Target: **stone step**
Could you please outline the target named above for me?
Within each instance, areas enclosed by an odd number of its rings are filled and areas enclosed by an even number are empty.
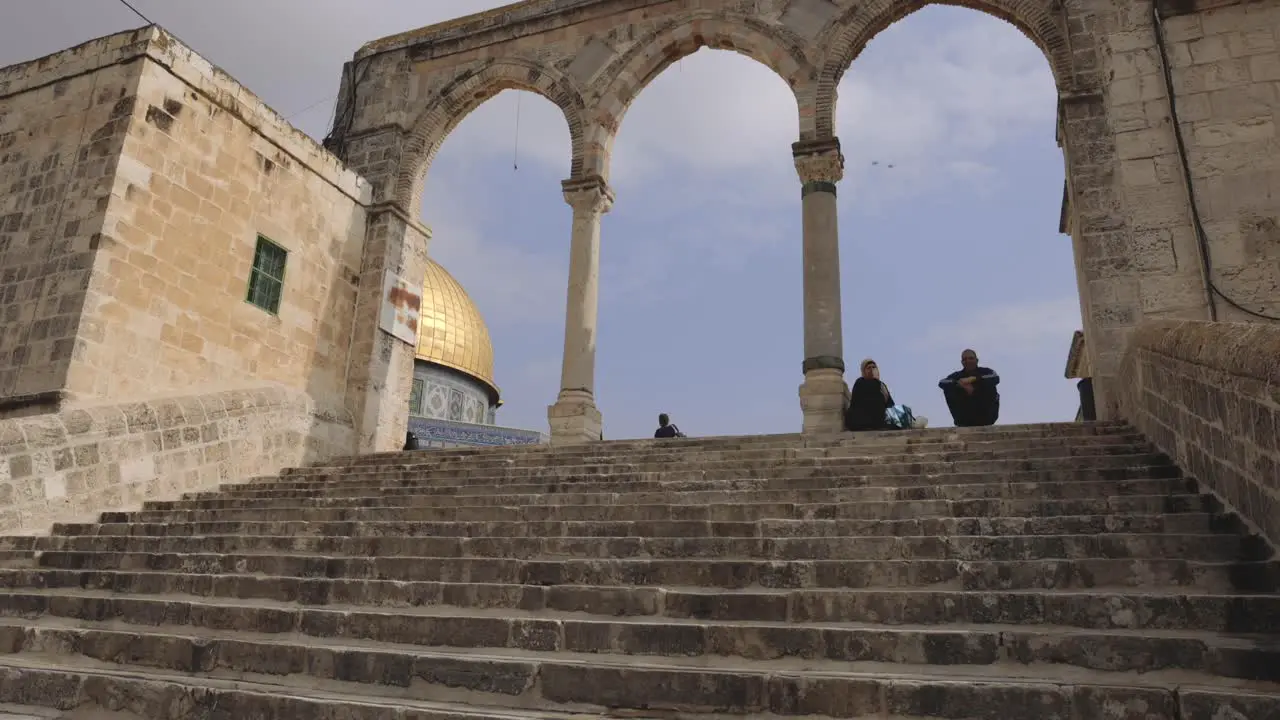
[[[945,444],[886,447],[872,453],[856,448],[796,450],[756,450],[714,453],[652,452],[619,455],[584,455],[538,459],[502,457],[478,457],[447,464],[414,462],[381,464],[368,466],[323,464],[309,468],[313,474],[356,473],[386,471],[391,469],[429,472],[450,472],[454,470],[531,470],[553,466],[606,467],[649,471],[666,469],[675,466],[693,466],[709,468],[762,469],[783,466],[828,466],[893,464],[908,462],[949,462],[1012,459],[1082,457],[1153,452],[1151,444],[1138,436],[1115,436],[1101,441],[1065,443],[1044,441],[1033,443],[1011,441],[973,445]],[[291,475],[307,475],[304,471],[294,470]]]
[[[1187,494],[1106,496],[1059,500],[982,498],[963,500],[873,501],[834,503],[760,503],[617,505],[544,505],[502,506],[489,505],[349,508],[256,508],[106,512],[98,519],[104,523],[155,523],[252,520],[261,521],[358,521],[373,520],[406,522],[429,521],[553,521],[678,520],[741,521],[767,519],[883,519],[894,520],[939,517],[1012,517],[1144,513],[1216,512],[1221,506],[1212,496]]]
[[[642,442],[634,446],[624,446],[619,443],[598,443],[576,446],[516,446],[413,451],[362,456],[352,459],[337,456],[316,465],[328,468],[369,468],[373,466],[416,466],[420,468],[442,468],[474,462],[512,462],[541,465],[550,462],[573,462],[590,457],[635,457],[639,459],[674,459],[681,456],[691,460],[712,459],[752,459],[771,456],[804,459],[812,457],[874,457],[905,452],[934,452],[958,450],[1016,451],[1020,448],[1045,447],[1100,447],[1148,442],[1137,430],[1126,428],[1117,432],[1094,434],[997,433],[982,437],[941,436],[929,437],[914,433],[893,433],[867,442],[846,435],[844,442],[744,442],[725,445],[701,445],[684,442]]]
[[[1178,558],[1203,561],[1260,561],[1269,559],[1273,550],[1261,537],[1219,534],[1114,533],[1097,535],[833,537],[740,538],[706,537],[477,537],[334,537],[229,535],[175,537],[96,536],[35,538],[28,548],[48,567],[77,567],[81,553],[94,555],[83,566],[98,569],[105,556],[123,554],[121,569],[147,568],[209,567],[223,573],[243,562],[263,563],[264,572],[287,575],[305,570],[283,571],[285,567],[310,568],[331,558],[399,559],[432,562],[447,558],[518,560],[563,559],[753,559],[783,561],[824,560],[1020,560],[1114,558]],[[24,545],[23,538],[4,538],[0,544]],[[172,556],[185,556],[182,565]]]
[[[1004,425],[980,428],[931,428],[922,430],[848,433],[813,436],[800,435],[732,436],[681,439],[677,441],[656,441],[651,439],[619,440],[563,446],[542,445],[469,448],[379,453],[331,458],[330,464],[334,466],[373,465],[397,461],[424,462],[461,461],[475,457],[519,457],[593,455],[604,456],[623,455],[636,450],[683,452],[803,448],[862,447],[899,446],[940,442],[978,442],[1004,440],[1030,440],[1072,438],[1133,434],[1134,428],[1119,422],[1067,423]]]
[[[1052,448],[1107,448],[1119,445],[1149,447],[1148,441],[1139,433],[1129,432],[1124,434],[1077,437],[1046,437],[1030,439],[1006,439],[982,441],[944,440],[929,442],[904,441],[901,437],[894,442],[870,445],[856,444],[821,447],[765,447],[747,446],[731,449],[699,449],[670,444],[652,444],[627,451],[602,451],[585,448],[580,452],[559,451],[554,454],[535,456],[497,452],[465,456],[442,457],[435,451],[411,453],[403,461],[374,463],[379,467],[394,466],[442,468],[459,464],[474,466],[509,464],[545,464],[549,462],[580,464],[587,462],[679,462],[694,463],[724,461],[749,461],[775,459],[791,459],[799,461],[827,458],[877,458],[885,455],[972,451],[977,452],[1005,452],[1015,454],[1022,451]],[[366,465],[339,464],[322,464],[328,468],[361,467]]]
[[[746,489],[783,490],[828,489],[846,487],[909,487],[938,485],[943,480],[956,484],[991,482],[1034,482],[1041,483],[1173,478],[1183,477],[1182,471],[1175,466],[1165,465],[1106,468],[1083,468],[1067,467],[1029,472],[989,473],[919,473],[895,475],[847,475],[835,477],[748,477],[704,478],[696,471],[663,474],[667,479],[659,479],[656,473],[632,473],[609,475],[589,475],[560,478],[553,481],[527,482],[504,480],[459,480],[454,478],[425,476],[421,473],[394,474],[360,479],[341,477],[304,480],[270,480],[221,486],[220,491],[183,495],[187,498],[256,496],[271,497],[276,491],[287,495],[299,491],[329,495],[359,494],[398,489],[427,494],[479,494],[641,491],[659,491],[671,489],[739,490]]]
[[[387,522],[228,521],[224,522],[55,524],[53,537],[117,536],[186,537],[212,535],[382,537],[743,537],[828,537],[936,535],[957,536],[1052,535],[1122,533],[1244,533],[1245,527],[1236,515],[1192,512],[1177,514],[1084,515],[1051,517],[929,518],[901,520],[764,520],[731,522],[697,521],[597,521]],[[35,537],[23,536],[15,538],[0,538],[0,549],[35,549]]]
[[[1274,566],[1268,563],[1263,571],[1256,561],[1231,559],[1209,560],[1181,557],[1147,558],[1063,558],[1028,560],[962,560],[958,559],[854,560],[656,559],[515,559],[505,558],[337,557],[318,555],[104,553],[81,552],[11,553],[0,561],[0,568],[33,573],[7,575],[5,581],[38,583],[11,587],[45,587],[50,578],[40,576],[45,571],[110,572],[221,576],[255,575],[304,579],[383,580],[407,582],[485,583],[527,585],[574,585],[804,589],[809,588],[923,588],[939,586],[973,589],[1033,589],[1196,585],[1205,582],[1194,572],[1206,571],[1216,587],[1274,579]]]
[[[764,474],[770,477],[838,477],[852,475],[883,475],[963,473],[1002,473],[1073,468],[1092,469],[1171,465],[1170,459],[1160,452],[1136,453],[964,460],[952,461],[919,461],[908,455],[885,463],[860,461],[816,463],[776,463],[767,468],[755,467],[740,469],[727,465],[702,467],[686,463],[672,464],[665,469],[646,471],[638,464],[617,463],[586,465],[557,463],[539,466],[508,466],[504,468],[471,468],[463,466],[433,472],[462,484],[468,481],[491,483],[516,479],[549,479],[591,476],[598,478],[641,473],[651,479],[732,479]],[[374,479],[412,474],[427,475],[422,469],[377,467],[365,473],[349,467],[337,474],[346,479]],[[291,479],[296,477],[331,476],[336,473],[314,473],[302,472],[282,476]]]
[[[1194,678],[1203,686],[1215,680],[1223,692],[1222,680],[1198,673],[1156,671],[1138,683],[1128,675],[1041,664],[1007,662],[984,666],[932,666],[808,661],[803,669],[790,662],[709,663],[703,658],[638,659],[565,652],[550,655],[515,650],[478,652],[314,641],[308,646],[280,640],[247,640],[220,634],[197,638],[184,634],[43,626],[23,633],[12,649],[32,654],[37,662],[51,655],[95,668],[143,668],[168,673],[217,673],[259,683],[288,675],[290,681],[364,685],[362,693],[391,691],[393,697],[438,702],[460,699],[511,708],[553,710],[663,710],[749,714],[918,717],[945,714],[951,717],[987,717],[1016,701],[1037,718],[1060,720],[1106,717],[1106,709],[1138,703],[1158,712],[1145,717],[1177,718],[1179,700],[1173,682]],[[1276,693],[1276,685],[1257,683],[1252,688]]]
[[[191,718],[269,718],[273,720],[599,720],[622,717],[638,720],[736,720],[746,715],[761,718],[806,715],[914,720],[929,718],[1033,718],[1037,720],[1219,720],[1225,717],[1270,720],[1280,696],[1269,686],[1198,676],[1162,683],[1147,677],[1127,677],[1119,681],[1101,673],[1082,671],[1069,678],[963,676],[952,674],[937,678],[888,673],[821,675],[807,683],[802,672],[787,668],[736,686],[738,697],[716,705],[724,714],[682,702],[679,693],[697,690],[686,685],[662,687],[662,668],[638,668],[645,681],[637,690],[661,689],[643,704],[652,710],[623,709],[636,694],[608,683],[600,688],[614,707],[593,712],[577,702],[572,712],[481,704],[462,691],[446,702],[415,701],[390,684],[372,686],[346,682],[311,683],[305,688],[283,684],[277,677],[223,679],[141,668],[122,670],[106,663],[85,660],[62,668],[28,655],[0,656],[0,702],[10,697],[72,712],[77,719],[106,720],[125,702],[139,718],[171,718],[178,707]],[[576,699],[566,693],[570,682],[580,678],[576,666],[569,666],[570,677],[543,684],[543,677],[553,677],[560,671],[540,673],[532,694],[558,701]],[[606,673],[582,678],[617,682],[625,677],[605,667]],[[717,676],[713,688],[728,680]],[[1027,714],[1009,714],[1018,707]]]
[[[611,616],[654,615],[725,620],[840,622],[872,618],[884,623],[1021,622],[1136,628],[1154,619],[1163,628],[1191,627],[1210,630],[1255,632],[1246,623],[1273,612],[1280,567],[1277,563],[1200,563],[1181,560],[1143,561],[1096,560],[1007,563],[919,563],[903,570],[904,579],[893,588],[869,578],[830,575],[832,587],[772,588],[726,576],[700,576],[680,587],[612,583],[608,585],[495,583],[480,581],[414,581],[287,577],[239,574],[214,575],[139,571],[92,571],[0,568],[0,587],[26,593],[41,587],[60,594],[104,590],[118,593],[223,600],[235,599],[320,606],[344,605],[388,607],[446,606],[467,608],[553,610]],[[1072,602],[1078,603],[1076,620],[1064,620]]]
[[[359,692],[360,688],[343,692],[313,686],[304,688],[284,685],[275,677],[263,678],[260,682],[194,677],[184,673],[169,673],[132,667],[125,670],[103,668],[103,663],[70,662],[64,657],[56,664],[26,656],[0,656],[0,699],[13,698],[32,703],[43,703],[46,707],[20,706],[12,719],[0,713],[0,720],[177,720],[245,718],[279,720],[604,720],[611,715],[576,712],[561,713],[522,708],[480,707],[470,704],[415,701],[407,698],[387,699],[387,688],[375,688],[373,694]],[[636,720],[658,717],[636,713],[627,716]],[[120,714],[120,707],[128,707],[130,714]]]
[[[941,484],[910,487],[860,487],[802,490],[741,490],[637,492],[571,492],[559,494],[443,495],[421,494],[411,491],[358,496],[317,496],[313,493],[299,492],[291,496],[272,498],[236,497],[143,502],[142,511],[356,507],[420,507],[497,506],[712,504],[734,502],[775,503],[780,502],[807,503],[883,502],[933,500],[962,500],[988,498],[1015,499],[1073,499],[1106,496],[1175,494],[1197,492],[1197,483],[1189,478],[1112,481],[1104,480],[1063,483],[1023,483],[989,482],[965,484]]]
[[[1059,664],[1112,672],[1146,672],[1179,668],[1250,680],[1280,681],[1280,641],[1267,636],[1160,630],[1087,630],[1067,627],[987,624],[889,626],[863,623],[786,623],[709,621],[671,618],[590,618],[567,613],[520,611],[498,615],[480,610],[425,608],[403,611],[265,607],[252,605],[122,597],[103,594],[70,597],[31,593],[0,594],[0,653],[27,650],[40,641],[32,635],[75,625],[79,630],[98,629],[80,623],[103,622],[111,625],[100,629],[141,634],[163,631],[208,637],[222,631],[236,631],[225,640],[279,640],[284,634],[336,640],[450,648],[474,648],[648,656],[733,657],[751,660],[800,659],[923,665]]]

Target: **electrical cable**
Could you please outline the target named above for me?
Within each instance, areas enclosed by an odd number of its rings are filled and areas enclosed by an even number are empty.
[[[513,159],[513,170],[518,171],[519,135],[520,125],[521,93],[516,93],[515,129]]]
[[[151,25],[156,24],[134,6],[127,0],[120,0],[118,1],[126,7],[145,22],[146,24]]]
[[[1213,281],[1213,270],[1208,239],[1199,211],[1198,202],[1178,113],[1173,80],[1158,3],[1152,2],[1152,13],[1156,43],[1162,66],[1177,151],[1186,188],[1193,226],[1199,248],[1207,292],[1210,320],[1217,321],[1218,314],[1215,296],[1237,310],[1250,316],[1269,321],[1280,322],[1280,317],[1248,309],[1220,290]]]

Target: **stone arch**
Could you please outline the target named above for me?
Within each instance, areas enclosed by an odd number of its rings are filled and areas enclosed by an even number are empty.
[[[503,90],[514,89],[536,93],[556,104],[564,114],[571,138],[570,177],[576,177],[582,172],[583,160],[585,106],[582,93],[571,80],[547,65],[530,60],[515,58],[490,60],[461,74],[433,95],[431,100],[416,120],[403,148],[393,201],[417,217],[428,170],[443,142],[462,120],[482,104]]]
[[[802,135],[805,119],[812,114],[805,112],[804,98],[814,96],[819,69],[805,56],[805,41],[786,30],[746,16],[709,11],[698,11],[679,15],[663,21],[651,32],[637,39],[630,49],[616,56],[602,72],[592,91],[593,113],[587,141],[595,153],[588,163],[589,173],[608,177],[608,154],[627,109],[652,80],[672,64],[702,48],[729,50],[746,56],[770,68],[790,86],[797,98]]]
[[[843,75],[874,37],[894,23],[931,4],[943,4],[972,9],[1008,22],[1030,39],[1045,55],[1060,93],[1067,90],[1073,85],[1072,50],[1068,37],[1065,11],[1059,0],[867,0],[856,3],[831,23],[819,40],[818,46],[827,48],[816,85],[815,114],[816,136],[823,139],[834,136],[836,92]]]

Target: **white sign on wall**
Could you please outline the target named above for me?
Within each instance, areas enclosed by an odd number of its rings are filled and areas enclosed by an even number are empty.
[[[420,319],[421,299],[421,288],[409,283],[395,273],[389,270],[384,272],[384,280],[379,319],[379,329],[411,345],[416,345]]]

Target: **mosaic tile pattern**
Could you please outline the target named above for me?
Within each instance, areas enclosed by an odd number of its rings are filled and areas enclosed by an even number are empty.
[[[429,449],[455,447],[530,445],[548,443],[547,435],[535,431],[486,425],[478,425],[441,420],[416,417],[409,417],[409,429],[418,437],[421,449]]]

